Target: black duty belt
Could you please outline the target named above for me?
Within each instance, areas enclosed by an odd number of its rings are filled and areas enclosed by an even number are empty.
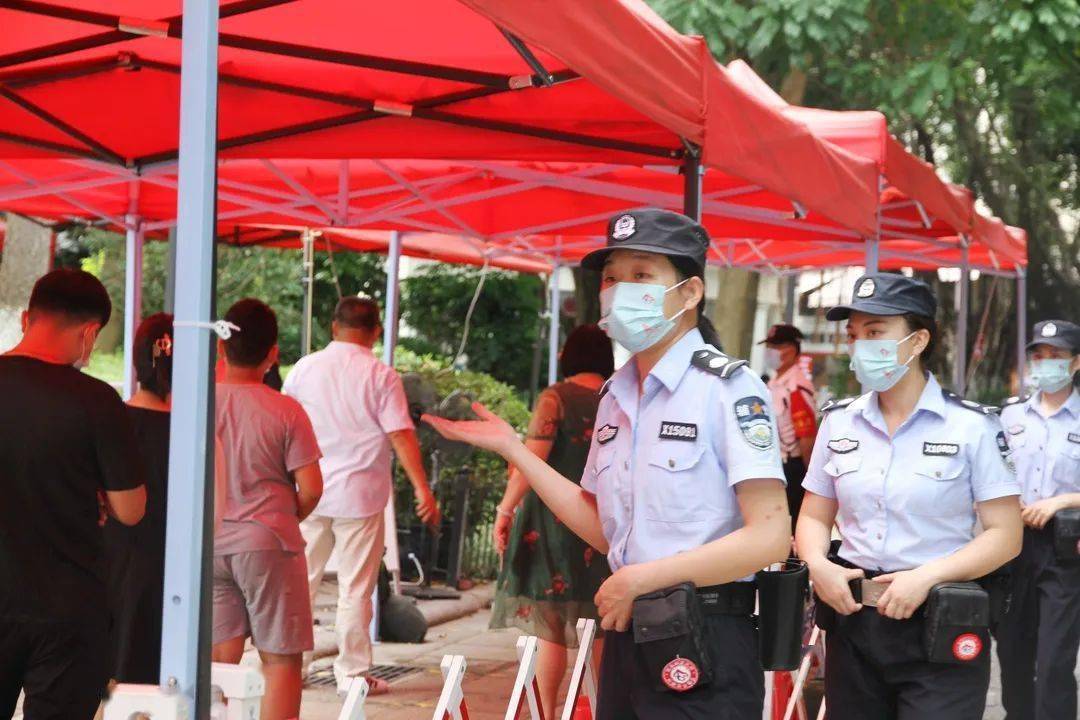
[[[724,584],[697,588],[697,593],[702,605],[702,609],[706,615],[751,615],[755,612],[756,598],[756,587],[754,582],[733,582]]]

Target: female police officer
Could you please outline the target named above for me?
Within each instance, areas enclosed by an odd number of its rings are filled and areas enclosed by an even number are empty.
[[[1002,423],[1007,433],[1022,488],[1024,531],[1023,549],[1012,567],[1013,583],[1012,604],[996,632],[1002,675],[1002,699],[1008,718],[1035,718],[1039,720],[1074,720],[1077,716],[1077,686],[1074,674],[1080,642],[1080,561],[1074,533],[1067,546],[1055,552],[1054,525],[1065,526],[1064,518],[1051,522],[1060,511],[1080,507],[1080,393],[1074,385],[1074,376],[1080,369],[1080,327],[1068,321],[1052,320],[1037,323],[1028,347],[1032,379],[1039,391],[1027,400],[1010,399],[1002,412]],[[1070,528],[1056,527],[1062,534]]]
[[[595,596],[607,637],[600,674],[598,717],[602,720],[727,717],[748,720],[762,717],[763,681],[753,620],[753,572],[788,557],[790,530],[775,429],[764,385],[746,367],[715,350],[715,330],[701,314],[704,294],[703,275],[708,239],[703,227],[683,216],[662,210],[639,210],[619,215],[609,222],[607,246],[583,258],[583,267],[602,270],[601,326],[635,355],[604,387],[582,483],[562,477],[524,448],[510,426],[480,406],[475,408],[482,421],[453,423],[439,418],[426,418],[440,433],[499,453],[518,469],[557,517],[593,546],[606,552],[614,572]],[[659,591],[656,597],[635,599]]]
[[[942,582],[975,580],[992,572],[1016,555],[1020,546],[1019,485],[1006,463],[1003,432],[993,410],[945,393],[925,365],[934,345],[936,300],[925,283],[897,274],[868,274],[857,281],[852,303],[829,309],[828,320],[846,320],[854,372],[868,394],[827,405],[804,484],[806,492],[796,531],[798,554],[808,563],[817,594],[837,615],[827,626],[826,703],[830,719],[869,718],[976,720],[982,717],[989,680],[989,658],[978,635],[970,634],[952,648],[957,664],[930,663],[924,644],[924,604],[932,587]],[[837,556],[827,557],[834,520],[843,538]],[[976,507],[984,530],[975,536]]]

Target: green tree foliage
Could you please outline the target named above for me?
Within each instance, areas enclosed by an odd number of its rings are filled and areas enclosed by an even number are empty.
[[[469,370],[489,374],[501,381],[522,389],[528,388],[544,302],[542,281],[536,276],[489,270],[474,310],[464,354]],[[464,321],[481,273],[478,269],[432,263],[422,268],[402,282],[402,320],[418,334],[413,338],[401,338],[402,345],[418,352],[453,358],[458,349],[465,326]]]
[[[721,62],[743,57],[791,102],[830,109],[879,109],[888,117],[891,131],[921,157],[935,162],[948,178],[973,189],[992,213],[1029,231],[1029,314],[1036,318],[1067,314],[1080,305],[1080,262],[1076,225],[1080,205],[1077,157],[1080,146],[1080,6],[1075,0],[757,0],[650,0],[656,9],[682,31],[703,35]],[[1010,289],[983,279],[973,288],[971,327],[978,327],[984,303],[994,302],[990,317],[1009,316],[1015,301]],[[991,377],[1003,377],[1012,360],[1010,332],[1000,333],[992,322],[982,371]],[[946,291],[941,305],[952,306]]]

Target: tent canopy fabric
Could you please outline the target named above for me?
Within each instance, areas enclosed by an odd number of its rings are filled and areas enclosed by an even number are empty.
[[[1001,241],[1000,233],[980,234],[989,226],[979,221],[972,194],[966,189],[946,182],[939,177],[933,165],[911,154],[888,130],[885,115],[875,111],[832,111],[791,105],[770,87],[741,59],[727,64],[728,76],[769,107],[807,126],[820,138],[874,162],[884,182],[879,200],[882,236],[900,239],[915,239],[921,236],[958,239],[958,235],[965,235],[977,242],[985,243],[1006,261],[1026,264],[1026,251],[1016,255],[1016,244]]]
[[[278,246],[296,246],[303,228],[320,228],[333,238],[353,238],[341,249],[368,250],[355,239],[383,237],[376,246],[383,247],[388,230],[408,232],[405,253],[453,262],[482,262],[485,256],[498,266],[540,273],[555,263],[572,264],[602,242],[609,217],[630,207],[657,206],[680,209],[683,177],[669,166],[629,167],[603,164],[410,161],[230,160],[218,162],[218,231],[221,241],[248,244],[271,241]],[[175,223],[176,168],[162,165],[140,174],[98,162],[75,159],[0,160],[0,208],[61,222],[70,219],[98,221],[121,232],[135,225],[159,238]],[[814,215],[799,219],[792,204],[753,186],[711,170],[703,178],[702,219],[714,242],[708,259],[715,264],[773,269],[862,263],[866,244],[860,236]],[[880,247],[884,257],[895,246],[910,258],[916,243],[935,261],[960,263],[961,237],[894,238],[884,232]],[[1024,245],[1013,242],[1008,256],[1000,259],[980,242],[972,244],[975,267],[1003,270],[1013,266],[1006,257],[1024,256]],[[978,236],[993,232],[997,247],[1007,242],[997,224],[982,220]]]
[[[778,113],[739,87],[712,60],[704,40],[678,35],[641,0],[510,2],[503,0],[404,0],[394,3],[358,3],[347,0],[235,0],[221,5],[219,116],[219,151],[222,157],[334,159],[345,157],[514,160],[678,165],[699,146],[705,164],[795,201],[859,233],[873,232],[877,173],[873,163],[819,140],[801,123]],[[75,156],[143,170],[176,159],[180,44],[179,0],[3,0],[0,9],[0,158]],[[86,112],[99,105],[109,112]]]

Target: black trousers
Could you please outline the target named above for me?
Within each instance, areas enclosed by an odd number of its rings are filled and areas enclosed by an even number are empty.
[[[759,658],[757,630],[754,619],[748,616],[710,615],[706,617],[706,635],[713,665],[713,679],[711,683],[685,692],[663,691],[656,689],[658,678],[651,677],[634,643],[632,632],[609,632],[605,634],[605,643],[599,678],[597,720],[761,720],[764,698],[764,677]]]
[[[1022,552],[1013,563],[1013,584],[1012,601],[995,634],[1002,677],[1002,700],[1009,720],[1073,720],[1077,718],[1077,686],[1074,675],[1080,641],[1080,562],[1060,562],[1054,556],[1051,531],[1025,528]]]
[[[806,465],[801,457],[793,457],[783,463],[783,469],[786,481],[786,492],[791,520],[793,534],[805,491],[802,484],[807,471]]]
[[[923,642],[924,623],[921,613],[908,620],[892,620],[879,615],[876,608],[866,608],[852,615],[836,617],[834,626],[826,632],[826,664],[825,693],[828,720],[982,720],[990,677],[990,658],[988,650],[968,665],[933,663],[926,660]]]
[[[107,622],[102,613],[75,621],[47,621],[22,618],[0,617],[0,718],[9,719],[14,713],[20,690],[25,692],[23,711],[24,720],[92,720],[103,697],[109,673],[108,658],[109,652]]]

